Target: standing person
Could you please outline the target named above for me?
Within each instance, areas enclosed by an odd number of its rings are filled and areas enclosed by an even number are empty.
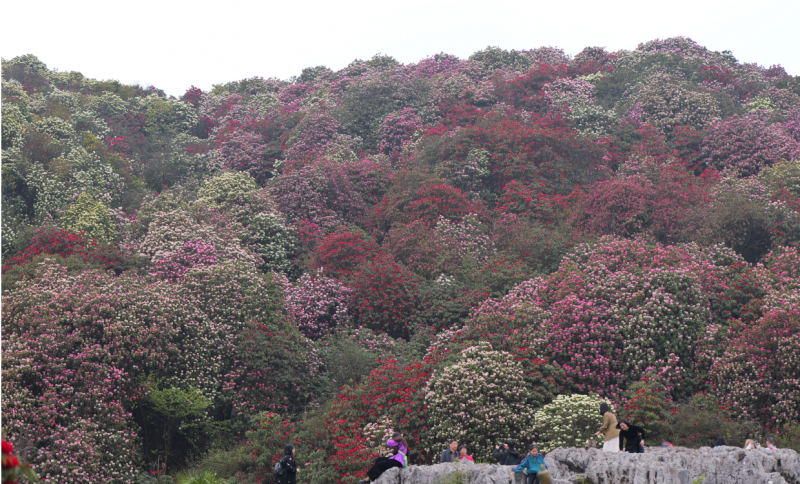
[[[497,460],[500,465],[511,465],[518,466],[521,460],[521,457],[519,453],[515,448],[516,444],[514,440],[509,440],[504,443],[499,444],[495,446],[495,451],[493,451],[493,457]]]
[[[454,461],[457,455],[458,443],[456,440],[452,440],[449,444],[449,448],[444,450],[440,457],[440,463],[445,463]]]
[[[604,433],[604,439],[603,452],[617,452],[619,445],[619,435],[620,433],[616,416],[611,412],[610,407],[607,403],[603,402],[600,406],[600,412],[603,417],[603,424],[599,431],[594,435],[598,436]]]
[[[617,428],[622,429],[619,433],[619,453],[625,452],[634,453],[644,453],[644,440],[646,437],[645,431],[641,427],[635,426],[623,419],[617,424]],[[627,441],[623,447],[623,443],[627,440]]]
[[[461,445],[458,450],[459,452],[460,460],[462,460],[466,459],[470,461],[474,462],[473,458],[467,454],[467,448],[465,445]]]
[[[284,449],[284,456],[279,463],[283,470],[282,474],[278,476],[278,484],[296,484],[297,466],[294,457],[295,453],[295,449],[293,445],[287,444]]]
[[[755,448],[755,444],[753,440],[751,439],[747,439],[745,443],[744,448],[746,450],[752,450]]]
[[[538,452],[538,448],[535,444],[531,444],[529,448],[529,452],[521,463],[516,467],[512,473],[513,474],[522,472],[527,475],[526,484],[540,484],[537,475],[539,472],[547,469],[543,455]]]
[[[376,480],[387,470],[394,467],[402,468],[408,466],[407,457],[409,449],[409,444],[400,432],[395,432],[387,442],[387,446],[397,451],[391,458],[382,457],[378,457],[373,465],[367,473],[368,478],[360,480],[360,484],[365,484]]]
[[[719,437],[716,441],[715,445],[713,448],[714,450],[718,449],[723,446],[727,446],[726,441],[724,438],[725,437]]]
[[[768,437],[766,440],[766,444],[767,444],[765,448],[769,450],[777,450],[774,439],[773,437]]]

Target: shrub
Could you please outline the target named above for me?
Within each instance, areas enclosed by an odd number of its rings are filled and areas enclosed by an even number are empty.
[[[174,281],[180,280],[189,270],[196,266],[205,266],[214,265],[217,261],[217,252],[213,245],[205,243],[201,240],[190,240],[183,245],[179,250],[167,254],[163,257],[155,260],[151,271],[152,274],[159,278]]]
[[[461,351],[458,361],[436,372],[426,387],[425,402],[429,409],[430,442],[433,448],[445,447],[449,439],[455,439],[473,449],[472,453],[489,462],[495,441],[513,437],[519,439],[531,439],[534,416],[534,398],[524,379],[522,365],[509,353],[492,350],[491,345],[484,342]]]
[[[603,418],[599,411],[600,405],[604,400],[594,395],[558,395],[553,401],[535,412],[535,423],[533,430],[538,437],[540,451],[549,452],[558,447],[582,447],[602,425]],[[603,443],[597,441],[598,447]]]
[[[752,420],[736,418],[729,406],[712,394],[706,393],[700,393],[691,397],[687,402],[675,406],[675,410],[669,415],[661,437],[677,446],[696,448],[704,446],[714,446],[717,439],[723,436],[729,446],[743,447],[746,439],[751,438],[761,440],[762,428]]]
[[[371,217],[373,225],[381,234],[386,232],[396,223],[407,223],[417,220],[421,221],[429,227],[434,226],[441,217],[458,222],[467,214],[479,212],[481,206],[471,203],[465,193],[450,185],[442,183],[436,179],[423,181],[418,187],[408,187],[396,186],[374,209]]]
[[[340,465],[344,464],[342,471],[355,475],[357,470],[363,476],[377,455],[372,452],[369,444],[360,435],[366,423],[382,421],[386,417],[394,423],[396,431],[401,431],[410,443],[409,461],[413,463],[428,463],[439,450],[428,445],[428,408],[425,404],[425,388],[433,370],[429,364],[418,362],[403,366],[393,359],[384,361],[357,385],[343,387],[334,400],[332,409],[326,419],[336,440],[341,442],[331,459]]]
[[[274,161],[270,159],[269,143],[261,135],[243,129],[239,129],[224,137],[219,144],[219,150],[226,167],[237,171],[246,173],[262,185],[275,176]]]

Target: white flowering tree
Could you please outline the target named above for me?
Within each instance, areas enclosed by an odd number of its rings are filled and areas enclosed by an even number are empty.
[[[425,400],[428,407],[433,448],[444,448],[448,440],[455,439],[460,443],[467,445],[469,453],[479,460],[491,461],[491,452],[496,442],[512,438],[518,441],[527,441],[533,438],[534,413],[536,400],[530,389],[526,387],[522,365],[510,353],[492,350],[490,343],[482,342],[461,351],[458,362],[437,372],[428,383]]]
[[[558,447],[582,447],[603,424],[603,418],[599,411],[601,403],[608,402],[595,395],[560,395],[552,402],[542,407],[535,415],[535,432],[539,440],[539,451],[548,452]],[[597,441],[598,446],[602,445],[602,441]],[[613,413],[613,405],[609,404]]]

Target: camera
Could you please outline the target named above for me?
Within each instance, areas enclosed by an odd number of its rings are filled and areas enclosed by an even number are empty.
[[[500,442],[496,444],[498,448],[503,449],[507,447],[507,446],[504,442]]]

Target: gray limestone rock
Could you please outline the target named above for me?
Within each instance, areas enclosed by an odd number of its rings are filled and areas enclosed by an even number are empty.
[[[691,449],[675,447],[671,448],[648,448],[644,454],[627,454],[605,453],[597,449],[556,449],[544,457],[553,478],[553,484],[577,484],[581,482],[595,484],[691,484],[694,479],[705,476],[702,484],[800,484],[800,455],[790,449],[766,450],[762,449],[746,451],[736,447],[725,447],[715,450],[709,448]],[[524,476],[520,474],[512,476],[512,467],[493,464],[474,464],[468,461],[460,463],[439,464],[428,466],[410,466],[402,470],[395,468],[389,470],[374,484],[524,484]]]

